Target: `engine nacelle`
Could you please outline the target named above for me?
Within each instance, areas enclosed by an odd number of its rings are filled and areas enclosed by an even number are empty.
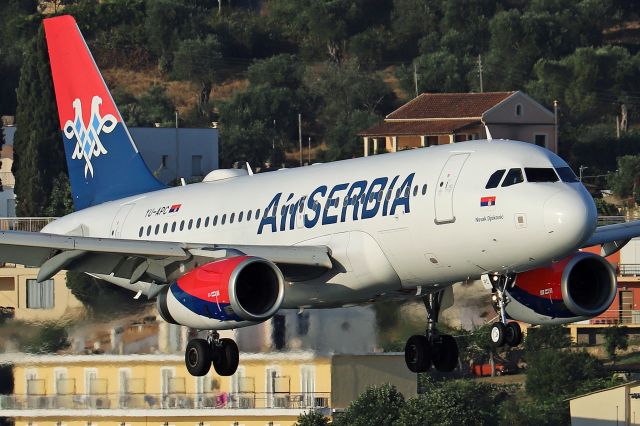
[[[266,259],[249,256],[240,256],[212,262],[198,267],[181,276],[177,281],[169,285],[158,294],[157,305],[161,317],[167,322],[202,329],[229,329],[241,327],[264,321],[272,317],[279,309],[284,298],[284,278],[278,267]]]
[[[587,252],[578,252],[548,267],[540,268],[518,274],[514,284],[507,292],[509,297],[506,307],[506,313],[510,318],[533,324],[558,324],[579,321],[595,317],[605,311],[615,298],[617,287],[616,275],[612,267],[603,257]]]

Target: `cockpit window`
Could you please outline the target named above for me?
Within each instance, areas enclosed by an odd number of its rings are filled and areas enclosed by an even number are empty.
[[[491,175],[485,187],[487,189],[496,188],[499,184],[506,170],[504,169],[500,169],[502,170],[498,170]]]
[[[553,168],[525,168],[524,170],[528,182],[556,182],[559,180]]]
[[[573,183],[578,182],[578,179],[575,174],[570,167],[557,167],[556,170],[562,181],[568,183]]]
[[[514,168],[509,170],[501,186],[505,187],[520,183],[524,181],[522,170],[518,168]]]

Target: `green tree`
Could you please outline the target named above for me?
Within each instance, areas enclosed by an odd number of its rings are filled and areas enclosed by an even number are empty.
[[[297,426],[325,426],[329,425],[329,419],[316,410],[311,410],[299,415],[297,420],[295,424]]]
[[[508,395],[506,390],[491,384],[468,380],[456,380],[437,383],[417,397],[408,400],[400,411],[399,418],[395,424],[399,426],[410,426],[423,424],[454,425],[487,425],[498,424],[498,413],[496,409]]]
[[[45,323],[40,326],[37,333],[33,338],[26,342],[23,349],[27,352],[36,353],[54,353],[60,350],[65,349],[70,345],[67,332],[64,325],[53,323]]]
[[[69,179],[66,173],[61,172],[55,179],[53,183],[49,203],[43,212],[44,215],[50,217],[60,217],[72,213],[74,210],[73,201],[71,193]]]
[[[4,135],[3,123],[0,116],[0,148],[1,150],[5,142]],[[2,181],[0,178],[0,191],[4,190],[3,189],[2,185]],[[0,97],[0,99],[0,112],[1,110],[1,104],[2,102]],[[1,160],[0,162],[0,167],[1,165]]]
[[[523,344],[523,348],[525,352],[525,356],[530,357],[535,356],[536,353],[544,349],[557,349],[568,348],[571,344],[571,340],[566,327],[559,325],[544,325],[536,328],[529,328],[529,329]]]
[[[175,76],[180,79],[192,81],[199,86],[198,99],[198,107],[203,116],[207,115],[207,109],[212,87],[222,62],[222,57],[220,52],[221,48],[219,41],[215,36],[210,35],[202,39],[188,39],[180,42],[177,49],[174,54],[173,71]]]
[[[12,170],[16,178],[15,191],[17,201],[16,212],[18,216],[41,216],[45,214],[56,177],[66,171],[66,162],[62,144],[47,50],[42,25],[26,54],[21,71],[20,83],[18,89],[18,107],[16,117],[17,128],[14,141],[14,160]]]
[[[611,359],[615,362],[617,353],[616,355],[617,350],[626,350],[628,347],[628,330],[626,326],[611,326],[604,329],[605,350]]]
[[[526,393],[537,400],[559,399],[571,396],[587,381],[604,377],[604,372],[600,361],[586,352],[575,352],[553,349],[542,349],[533,358],[527,358]]]
[[[114,99],[127,125],[132,127],[136,126],[153,127],[158,123],[163,127],[173,127],[175,124],[175,114],[176,108],[173,102],[166,92],[166,88],[159,84],[153,84],[148,90],[138,98],[131,94],[121,89],[116,89],[112,91]]]
[[[66,284],[73,294],[84,306],[91,314],[97,317],[112,317],[116,313],[127,313],[134,312],[147,303],[144,301],[133,299],[133,292],[97,279],[83,273],[68,271]]]
[[[632,201],[637,204],[640,199],[640,156],[636,155],[627,155],[622,157],[618,158],[618,170],[614,173],[610,174],[607,181],[614,193],[620,197],[625,198],[631,198]]]
[[[333,422],[340,425],[359,426],[379,425],[382,426],[389,426],[395,424],[405,403],[404,396],[392,385],[386,384],[381,386],[373,386],[369,388],[355,399],[344,412]]]

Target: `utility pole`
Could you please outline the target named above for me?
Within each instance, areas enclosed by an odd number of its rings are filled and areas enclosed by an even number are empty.
[[[299,148],[300,162],[300,166],[304,165],[303,164],[302,153],[302,144],[301,125],[301,115],[299,112],[298,116],[299,132]]]
[[[418,97],[418,82],[417,69],[417,65],[414,61],[414,78],[415,92],[415,96]]]
[[[579,181],[582,182],[583,176],[583,174],[584,170],[588,169],[588,167],[581,165],[579,167]]]
[[[311,138],[309,135],[308,140],[308,165],[311,165]]]
[[[556,153],[559,153],[558,129],[558,101],[554,99],[553,103],[554,109],[554,136],[556,149]]]
[[[178,131],[179,123],[179,113],[177,109],[175,111],[175,128],[176,150],[176,179],[180,179],[179,166],[180,162],[179,137],[179,129]]]
[[[481,56],[479,53],[478,58],[478,62],[479,78],[480,88],[480,92],[483,93],[483,70]]]

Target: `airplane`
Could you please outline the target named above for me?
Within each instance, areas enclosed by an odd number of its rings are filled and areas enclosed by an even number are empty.
[[[167,322],[208,331],[207,337],[189,340],[185,353],[185,367],[194,376],[206,375],[212,366],[219,375],[233,375],[239,363],[239,349],[232,339],[220,337],[218,331],[250,326],[270,319],[281,309],[331,308],[373,303],[388,303],[396,298],[421,298],[427,310],[425,333],[409,337],[405,347],[405,362],[412,372],[454,370],[459,358],[455,338],[438,330],[439,313],[452,302],[452,286],[459,281],[480,279],[491,290],[499,315],[490,332],[493,345],[517,346],[523,338],[518,321],[536,324],[559,324],[589,319],[607,310],[617,291],[616,273],[605,259],[640,233],[640,221],[597,227],[597,213],[593,200],[566,162],[550,151],[529,143],[491,138],[257,174],[248,169],[215,170],[198,183],[169,188],[157,181],[143,162],[73,17],[66,15],[43,20],[75,211],[48,224],[40,233],[0,232],[1,261],[40,266],[37,281],[46,280],[61,270],[80,271],[156,300],[159,315]],[[586,246],[601,245],[601,255],[580,250]]]

